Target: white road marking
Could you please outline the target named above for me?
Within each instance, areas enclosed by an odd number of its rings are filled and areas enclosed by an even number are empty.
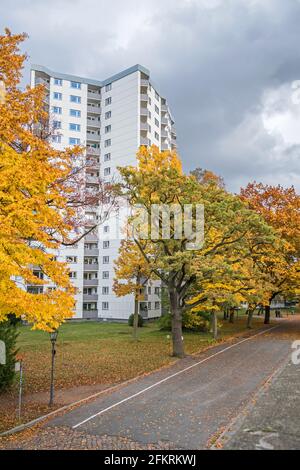
[[[221,350],[208,357],[169,376],[168,376],[161,380],[128,397],[111,405],[108,407],[89,417],[75,425],[71,428],[75,429],[93,419],[101,415],[122,404],[150,390],[175,377],[195,367],[200,365],[217,356],[239,345],[256,337],[278,328],[279,328],[280,324],[276,326],[268,329],[251,336]]]

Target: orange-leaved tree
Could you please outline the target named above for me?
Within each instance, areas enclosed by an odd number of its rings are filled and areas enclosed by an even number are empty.
[[[130,239],[124,239],[121,243],[119,251],[119,256],[115,263],[115,276],[113,288],[116,295],[120,297],[132,294],[134,297],[134,308],[133,331],[133,338],[137,340],[139,309],[140,300],[143,300],[143,291],[148,280],[154,276],[149,265],[142,254],[136,243]]]
[[[0,322],[5,321],[10,313],[27,320],[35,328],[50,331],[57,327],[67,318],[72,317],[74,304],[74,289],[71,285],[66,264],[57,261],[53,253],[60,246],[60,242],[68,238],[74,213],[67,201],[67,195],[70,190],[63,184],[72,170],[72,160],[78,149],[59,151],[53,149],[47,139],[43,139],[36,131],[42,123],[48,121],[44,106],[44,87],[20,89],[20,81],[25,55],[20,52],[19,45],[26,38],[25,34],[13,35],[7,30],[0,37],[0,74],[1,90],[0,113],[0,292]],[[36,286],[43,286],[43,291],[37,294],[29,293],[25,287],[29,284]],[[43,274],[38,278],[34,273],[35,266]]]
[[[268,294],[265,304],[265,323],[269,323],[271,303],[277,295],[288,296],[294,296],[300,293],[300,197],[296,192],[294,187],[284,188],[280,185],[276,186],[266,185],[254,182],[250,184],[245,188],[241,190],[241,198],[248,203],[250,208],[254,210],[263,217],[268,224],[273,227],[277,237],[276,241],[269,248],[267,253],[263,253],[254,259],[256,264],[267,280],[266,286],[266,290]]]

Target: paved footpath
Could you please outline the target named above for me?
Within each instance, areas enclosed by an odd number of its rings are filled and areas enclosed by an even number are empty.
[[[169,367],[132,382],[111,392],[106,392],[98,398],[49,421],[39,430],[38,434],[26,440],[19,439],[17,443],[9,446],[26,449],[183,449],[203,449],[209,447],[233,419],[237,417],[270,376],[286,362],[291,352],[291,344],[294,339],[300,339],[300,317],[287,320],[280,320],[266,331],[252,334],[251,338],[240,338],[229,344],[221,344],[196,356],[190,356]],[[292,413],[292,402],[286,410]]]

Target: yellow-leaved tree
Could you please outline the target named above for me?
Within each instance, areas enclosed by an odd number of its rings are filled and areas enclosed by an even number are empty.
[[[5,321],[10,313],[27,320],[36,329],[50,331],[56,328],[67,318],[72,317],[74,304],[74,289],[70,282],[66,264],[57,261],[51,252],[60,246],[60,241],[67,238],[70,230],[73,213],[67,202],[67,189],[63,185],[72,168],[72,160],[75,150],[58,151],[53,149],[47,139],[43,139],[38,131],[42,123],[48,121],[44,105],[44,87],[20,89],[20,81],[25,55],[20,53],[19,46],[27,35],[12,35],[8,29],[0,37],[0,74],[1,90],[0,113],[0,322]],[[27,284],[38,286],[43,285],[43,292],[34,294],[27,291]],[[36,266],[43,275],[41,280],[33,274]]]

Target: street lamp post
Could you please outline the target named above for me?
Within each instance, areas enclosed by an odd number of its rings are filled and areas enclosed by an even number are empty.
[[[49,406],[52,406],[54,401],[54,366],[56,350],[55,351],[55,346],[58,334],[58,330],[54,330],[54,331],[50,333],[50,339],[52,347],[52,353],[51,372],[50,392],[50,397]]]

